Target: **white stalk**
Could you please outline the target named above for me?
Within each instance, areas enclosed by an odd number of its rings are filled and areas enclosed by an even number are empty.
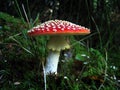
[[[57,74],[57,69],[59,60],[60,52],[61,51],[51,51],[48,56],[46,61],[45,70],[46,75],[51,74]]]

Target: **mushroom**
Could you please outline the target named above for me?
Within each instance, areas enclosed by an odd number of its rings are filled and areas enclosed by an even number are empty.
[[[51,20],[47,21],[41,24],[36,26],[37,27],[34,27],[30,30],[28,31],[28,35],[32,36],[41,35],[51,35],[49,42],[48,40],[47,48],[50,50],[48,56],[46,60],[45,71],[46,75],[53,74],[57,74],[57,70],[59,59],[61,49],[62,50],[69,49],[70,47],[70,46],[66,39],[65,40],[65,35],[85,35],[90,33],[90,30],[89,29],[82,26],[77,25],[67,21],[59,20]]]

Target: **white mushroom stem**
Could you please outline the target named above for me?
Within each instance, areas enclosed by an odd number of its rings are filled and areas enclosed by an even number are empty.
[[[47,59],[45,67],[45,71],[46,75],[51,74],[57,74],[57,69],[59,60],[60,52],[61,51],[51,51],[48,56]]]
[[[59,59],[61,49],[62,50],[69,49],[70,47],[69,43],[67,42],[64,36],[52,36],[48,42],[47,46],[50,51],[46,60],[45,70],[46,74],[46,75],[53,74],[57,74],[57,70]]]

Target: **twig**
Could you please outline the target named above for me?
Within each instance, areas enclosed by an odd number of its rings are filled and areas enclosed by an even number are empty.
[[[44,76],[44,86],[45,88],[43,89],[47,90],[46,85],[46,76],[44,64],[44,61],[42,61],[43,72]]]
[[[98,33],[94,33],[92,34],[91,34],[81,39],[82,40],[77,41],[70,46],[72,47],[77,44],[86,39]],[[84,45],[83,44],[83,46],[84,46]]]
[[[24,5],[22,3],[22,6],[26,19],[30,27],[30,22],[27,15]]]

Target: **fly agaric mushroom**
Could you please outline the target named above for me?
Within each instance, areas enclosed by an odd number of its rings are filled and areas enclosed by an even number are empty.
[[[65,35],[85,35],[90,33],[90,30],[82,26],[77,25],[67,21],[59,20],[49,20],[51,21],[47,21],[37,26],[32,28],[32,29],[28,31],[28,35],[32,36],[41,35],[51,35],[50,40],[48,42],[47,46],[50,51],[47,58],[45,68],[45,72],[47,75],[50,74],[57,74],[57,70],[59,59],[61,49],[62,50],[69,49],[70,47],[69,43],[66,40],[64,36]]]

